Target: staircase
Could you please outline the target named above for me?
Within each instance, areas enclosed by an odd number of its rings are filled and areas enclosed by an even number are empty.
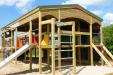
[[[104,61],[108,66],[113,66],[112,62],[113,60],[113,56],[106,47],[102,44],[102,45],[99,49],[97,46],[92,43],[92,46],[94,49]],[[102,52],[103,50],[105,52]],[[102,48],[102,51],[101,50]]]

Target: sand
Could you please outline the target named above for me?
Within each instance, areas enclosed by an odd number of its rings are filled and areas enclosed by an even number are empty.
[[[40,65],[36,64],[33,64],[33,70],[31,71],[29,71],[29,63],[26,64],[22,62],[18,62],[16,63],[12,62],[2,68],[0,70],[0,75],[40,75],[39,73],[38,70],[38,66]],[[77,73],[76,71],[77,75],[113,75],[113,67],[103,66],[77,66]],[[62,73],[58,71],[56,71],[56,75],[63,75],[61,74],[66,75],[73,75],[71,74],[72,72],[72,68],[67,68],[69,69],[64,69],[62,72]],[[41,75],[51,75],[51,71],[49,70],[45,70],[47,71],[43,71],[43,73]]]

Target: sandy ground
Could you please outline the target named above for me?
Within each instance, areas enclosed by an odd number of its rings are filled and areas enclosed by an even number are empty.
[[[38,65],[37,64],[33,64],[32,68],[33,66],[33,70],[31,71],[29,71],[29,64],[26,64],[21,62],[17,62],[17,64],[16,64],[13,62],[10,63],[2,68],[0,70],[0,75],[40,75],[38,71]],[[103,66],[77,66],[77,73],[76,71],[77,75],[113,75],[113,67]],[[62,72],[62,73],[58,71],[56,71],[56,75],[73,75],[71,74],[72,72],[72,68],[67,68],[69,69],[64,69]],[[51,74],[50,70],[46,71],[48,70],[44,71],[43,72],[41,75],[51,75]]]

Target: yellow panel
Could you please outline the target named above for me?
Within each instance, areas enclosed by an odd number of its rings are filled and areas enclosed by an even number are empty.
[[[44,34],[44,38],[41,43],[41,45],[48,45],[49,43],[49,38],[48,34]]]

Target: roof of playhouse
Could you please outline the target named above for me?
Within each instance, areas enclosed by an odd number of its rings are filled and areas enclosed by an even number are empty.
[[[4,29],[16,22],[17,22],[23,19],[24,17],[25,16],[33,14],[33,13],[38,11],[41,10],[46,10],[50,9],[48,10],[52,9],[56,9],[69,8],[78,8],[82,10],[82,11],[95,18],[100,21],[102,21],[104,20],[94,14],[87,10],[81,6],[77,4],[71,4],[69,5],[49,5],[43,6],[39,6],[34,9],[30,11],[24,15],[18,18],[4,27],[1,29]]]

